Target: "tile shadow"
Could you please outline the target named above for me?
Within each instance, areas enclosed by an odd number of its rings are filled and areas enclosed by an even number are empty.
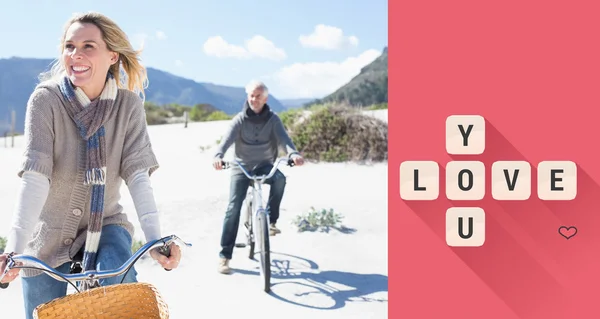
[[[435,201],[403,201],[440,239],[446,245],[446,228],[445,213],[449,207],[480,207],[484,209],[486,218],[486,241],[482,247],[448,247],[501,299],[520,317],[540,317],[553,318],[569,315],[560,313],[568,300],[564,285],[536,258],[537,252],[531,250],[532,245],[525,245],[518,240],[524,236],[528,236],[539,245],[548,250],[550,245],[542,242],[551,236],[555,239],[560,239],[557,230],[564,216],[546,207],[536,196],[537,179],[534,173],[537,163],[531,163],[532,171],[532,191],[529,201],[496,201],[491,196],[491,165],[496,161],[529,161],[486,119],[486,149],[482,155],[450,155],[451,160],[460,161],[471,160],[482,161],[486,167],[486,193],[482,201],[451,201],[446,198],[445,190],[446,176],[445,163],[440,163],[440,196]]]

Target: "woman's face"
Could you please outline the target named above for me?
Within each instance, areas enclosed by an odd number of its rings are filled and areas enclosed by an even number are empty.
[[[118,61],[118,54],[114,52],[109,51],[102,37],[101,31],[95,24],[75,22],[69,27],[66,33],[62,57],[66,72],[72,82],[76,87],[80,87],[90,99],[94,99],[100,95],[105,83],[107,73],[111,65]]]

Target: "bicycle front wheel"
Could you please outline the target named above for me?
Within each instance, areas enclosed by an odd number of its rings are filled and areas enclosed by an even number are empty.
[[[260,247],[260,273],[263,280],[264,286],[264,291],[269,293],[270,289],[270,280],[271,276],[270,259],[270,251],[269,230],[267,217],[263,212],[259,213],[257,217],[257,235],[260,234],[260,239],[259,243]]]
[[[255,234],[253,233],[252,220],[252,200],[248,198],[245,207],[245,216],[246,222],[245,220],[246,236],[247,243],[249,246],[249,250],[248,255],[249,259],[253,259],[254,261],[255,247],[255,242],[254,238]]]

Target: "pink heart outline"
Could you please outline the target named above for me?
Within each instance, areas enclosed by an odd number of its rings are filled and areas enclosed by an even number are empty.
[[[560,226],[558,230],[559,234],[568,240],[569,239],[573,237],[577,234],[578,230],[575,226],[568,226],[570,227],[564,226]],[[573,233],[571,234],[569,236],[569,233]]]

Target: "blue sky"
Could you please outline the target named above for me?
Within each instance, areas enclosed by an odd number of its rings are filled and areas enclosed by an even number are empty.
[[[268,85],[272,94],[278,98],[321,97],[330,93],[351,79],[361,68],[377,57],[388,42],[388,11],[387,0],[320,0],[288,1],[278,0],[244,1],[240,0],[206,1],[163,1],[155,0],[137,1],[117,0],[93,1],[47,0],[2,1],[0,12],[0,58],[12,57],[55,58],[58,53],[58,42],[64,23],[74,12],[99,11],[116,21],[128,34],[135,48],[140,48],[144,42],[143,64],[201,82],[209,82],[226,85],[243,86],[252,79],[261,79]]]

